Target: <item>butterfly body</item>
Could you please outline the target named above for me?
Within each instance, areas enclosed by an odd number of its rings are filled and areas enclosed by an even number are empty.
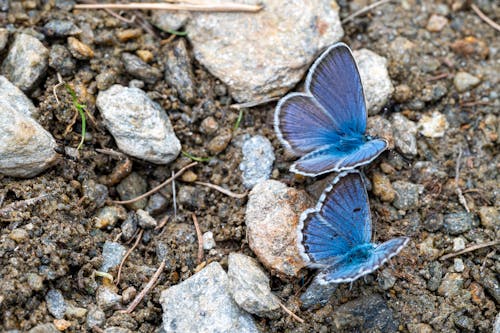
[[[315,176],[335,171],[349,170],[371,162],[387,148],[388,144],[385,139],[374,139],[365,135],[367,118],[367,114],[362,84],[356,64],[349,48],[344,43],[337,43],[326,50],[315,62],[309,71],[306,81],[306,93],[291,93],[281,99],[276,108],[274,124],[277,135],[284,146],[291,152],[302,157],[291,166],[291,171],[306,176]]]
[[[308,209],[302,213],[297,231],[299,251],[310,267],[319,268],[320,272],[316,278],[322,284],[332,283],[351,282],[364,275],[371,273],[400,251],[408,243],[408,238],[402,237],[392,239],[380,244],[372,243],[371,238],[371,217],[367,194],[363,179],[360,173],[354,169],[340,174],[324,191],[315,208]]]

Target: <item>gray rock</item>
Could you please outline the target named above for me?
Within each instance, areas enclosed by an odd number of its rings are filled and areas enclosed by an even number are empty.
[[[113,69],[107,69],[99,73],[96,77],[97,88],[100,90],[106,90],[110,88],[116,81],[118,76],[118,73]],[[140,81],[137,82],[141,82],[142,86],[143,87],[137,87],[140,88],[144,87],[144,82]],[[130,81],[129,84],[130,86]]]
[[[68,49],[62,45],[55,44],[51,47],[49,57],[49,66],[54,69],[62,75],[67,76],[71,75],[75,71],[76,65],[76,60],[72,56]]]
[[[186,43],[184,39],[179,39],[179,40],[165,47],[164,52],[166,53],[165,74],[165,79],[169,85],[175,88],[181,100],[188,104],[194,104],[196,100],[196,92],[194,82],[194,77],[189,56],[186,47]]]
[[[475,332],[474,320],[467,316],[463,315],[458,315],[458,316],[454,318],[454,322],[457,327],[459,328],[461,332]]]
[[[149,98],[145,92],[139,89],[113,85],[109,90],[99,92],[96,103],[104,119],[105,125],[115,139],[120,150],[135,157],[157,164],[168,164],[178,156],[181,146],[174,132],[168,116],[160,106]]]
[[[66,311],[67,306],[65,302],[64,298],[62,294],[59,290],[55,289],[50,289],[45,296],[45,300],[47,304],[47,308],[50,314],[52,314],[55,318],[59,319],[63,318]]]
[[[43,30],[44,34],[49,37],[62,37],[73,36],[81,33],[81,29],[76,26],[72,21],[66,20],[59,20],[55,19],[51,20],[44,25]]]
[[[305,292],[301,295],[300,300],[302,303],[301,307],[304,309],[308,309],[316,305],[324,306],[329,300],[337,288],[337,284],[331,283],[326,285],[319,283],[317,279],[314,279]]]
[[[463,272],[465,268],[464,264],[462,259],[458,258],[455,258],[454,261],[454,271],[458,273]]]
[[[0,75],[0,108],[5,108],[12,109],[26,116],[36,118],[38,115],[38,111],[30,99],[16,86],[12,83],[5,77]]]
[[[444,218],[443,214],[439,213],[431,212],[425,219],[423,222],[423,226],[425,230],[432,232],[435,232],[439,230],[443,227],[444,223]]]
[[[465,249],[465,242],[463,238],[461,237],[457,237],[453,239],[453,252],[457,252],[462,250]]]
[[[177,31],[185,25],[190,16],[189,12],[185,11],[180,11],[176,12],[160,10],[155,10],[152,14],[152,23],[157,27],[162,30],[166,32]]]
[[[211,231],[208,231],[204,233],[202,237],[203,239],[203,249],[206,250],[210,250],[214,248],[215,248],[216,244],[213,234]]]
[[[417,128],[416,124],[408,119],[400,113],[395,113],[392,118],[392,123],[394,131],[394,139],[395,145],[401,152],[403,154],[407,156],[417,156],[417,141],[416,136],[417,132]]]
[[[462,274],[456,273],[447,273],[443,279],[438,289],[438,294],[445,297],[452,297],[457,295],[461,292],[463,287],[464,281]]]
[[[268,277],[254,259],[239,253],[230,253],[228,261],[228,267],[229,289],[235,302],[243,309],[248,312],[261,317],[276,318],[280,315],[278,311],[280,307],[278,298],[271,292]]]
[[[288,2],[285,7],[282,2],[271,0],[239,0],[240,3],[261,3],[264,9],[257,13],[193,13],[186,27],[187,35],[193,47],[196,59],[212,73],[227,85],[233,97],[239,102],[253,101],[282,95],[301,80],[310,64],[322,49],[340,39],[343,35],[338,13],[338,6],[333,6],[330,0],[307,1],[303,0]]]
[[[305,264],[298,251],[296,240],[296,233],[300,214],[312,205],[306,193],[287,186],[277,181],[267,180],[256,184],[249,195],[249,199],[246,210],[245,222],[247,227],[247,236],[250,247],[264,266],[279,275],[290,276],[296,276],[297,273]]]
[[[94,202],[97,208],[103,207],[106,202],[108,198],[108,190],[107,186],[98,183],[92,179],[87,179],[82,182],[82,190],[84,197],[88,198],[90,201]]]
[[[28,333],[60,333],[60,332],[53,323],[46,323],[45,324],[41,324],[37,325],[28,331]]]
[[[472,274],[475,280],[481,284],[494,299],[495,299],[496,303],[500,303],[500,283],[497,277],[493,273],[488,270],[480,271],[477,269],[473,269]]]
[[[95,306],[94,306],[88,311],[86,322],[87,328],[91,329],[96,326],[99,327],[103,326],[105,322],[106,318],[106,316],[104,312],[99,308]]]
[[[47,48],[36,38],[26,34],[20,33],[16,37],[7,55],[2,64],[1,72],[15,85],[25,92],[31,91],[43,76],[47,69],[49,52]]]
[[[133,331],[129,329],[121,327],[115,326],[114,326],[106,328],[103,332],[106,333],[133,333]]]
[[[23,114],[8,106],[10,102],[2,101],[0,105],[0,173],[14,177],[29,178],[37,175],[56,163],[58,155],[55,150],[57,145],[55,139],[43,127],[30,117]]]
[[[472,228],[474,216],[474,214],[470,213],[463,212],[461,213],[452,213],[444,215],[444,229],[448,234],[453,235],[458,235],[468,231]]]
[[[102,253],[103,261],[100,271],[107,272],[111,269],[119,265],[121,262],[127,250],[124,246],[116,242],[106,241],[104,244]]]
[[[137,215],[132,211],[128,213],[126,220],[122,223],[121,228],[122,234],[122,238],[124,241],[128,241],[130,239],[134,236],[137,229]]]
[[[495,321],[493,327],[493,333],[500,333],[500,313],[498,313],[495,319]]]
[[[147,182],[145,178],[135,172],[133,172],[122,180],[116,187],[116,189],[119,195],[121,200],[128,200],[136,197],[146,192],[148,188]],[[147,198],[143,198],[139,200],[127,205],[130,209],[136,210],[145,208],[148,200]]]
[[[394,285],[396,281],[396,278],[389,269],[385,268],[386,269],[381,270],[378,275],[378,283],[380,287],[384,290],[386,290],[391,289]]]
[[[478,85],[480,83],[480,79],[466,72],[458,72],[455,76],[453,81],[454,85],[458,92],[462,92],[467,91]]]
[[[478,213],[480,220],[481,225],[486,228],[488,228],[492,230],[500,230],[500,211],[498,207],[490,206],[484,206],[479,208],[479,212]]]
[[[153,67],[145,62],[137,56],[129,53],[123,53],[121,57],[127,72],[136,78],[141,80],[147,83],[152,84],[156,83],[162,76],[161,71],[157,68]]]
[[[163,310],[163,332],[187,332],[198,333],[225,332],[229,333],[234,332],[259,332],[251,316],[240,309],[230,296],[228,277],[218,262],[213,262],[201,271],[179,284],[162,291],[160,299]]]
[[[168,207],[169,202],[166,197],[159,193],[154,193],[149,199],[147,205],[145,209],[149,214],[154,215],[159,214],[165,211]]]
[[[239,166],[240,169],[243,173],[243,185],[247,188],[251,188],[260,181],[266,180],[270,177],[275,156],[271,142],[265,137],[258,135],[252,137],[244,142],[242,147],[243,159]]]
[[[390,79],[387,68],[387,61],[386,59],[367,49],[363,49],[353,51],[353,55],[357,63],[364,91],[367,109],[369,114],[372,115],[377,114],[388,101],[394,90],[394,88]]]
[[[202,209],[206,207],[206,202],[205,204],[206,197],[206,193],[203,191],[201,191],[192,186],[185,185],[181,186],[177,194],[177,200],[179,204],[187,208],[194,209]]]
[[[0,28],[0,52],[2,52],[5,48],[7,45],[9,36],[9,32],[8,30],[4,28]]]
[[[141,228],[146,229],[152,229],[156,227],[157,225],[157,221],[147,212],[141,209],[140,209],[136,211],[136,212],[138,219],[138,223]]]
[[[429,265],[429,271],[430,277],[427,282],[427,289],[431,291],[436,291],[439,287],[441,283],[443,274],[443,269],[441,264],[437,261],[432,261]]]
[[[332,315],[332,320],[337,331],[356,332],[382,332],[387,333],[398,332],[398,321],[389,307],[386,301],[378,294],[366,296],[362,296],[354,301],[351,301],[336,308]]]
[[[122,206],[106,206],[101,208],[98,212],[94,218],[94,226],[99,229],[103,229],[109,227],[113,227],[118,221],[126,218],[126,209]]]
[[[392,183],[393,187],[396,192],[396,198],[393,204],[397,209],[406,210],[413,209],[417,207],[419,203],[419,195],[423,193],[424,187],[421,185],[403,181],[396,181]]]
[[[117,294],[114,289],[110,286],[101,285],[97,290],[96,295],[96,300],[99,307],[104,311],[115,308],[121,304],[122,296]]]

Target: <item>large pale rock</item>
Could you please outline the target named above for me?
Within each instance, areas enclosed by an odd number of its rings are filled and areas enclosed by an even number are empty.
[[[249,201],[247,205],[245,221],[247,228],[247,235],[250,247],[264,265],[274,273],[280,276],[296,276],[297,272],[305,265],[298,251],[297,244],[297,227],[300,215],[305,210],[313,205],[304,191],[299,191],[293,188],[288,188],[285,184],[272,180],[267,180],[259,183],[253,188],[249,195]]]
[[[179,284],[162,291],[160,300],[163,310],[163,332],[172,333],[182,333],[186,332],[199,333],[230,333],[234,332],[249,333],[255,333],[259,332],[251,316],[240,309],[233,300],[229,292],[229,284],[227,275],[218,262],[213,262],[201,271]]]
[[[187,35],[191,42],[196,59],[213,74],[229,86],[232,96],[239,102],[253,101],[275,96],[281,96],[303,78],[309,66],[322,49],[337,41],[344,35],[338,15],[338,5],[333,0],[300,0],[290,1],[260,0],[239,0],[235,2],[251,4],[261,3],[264,9],[257,13],[194,13],[186,26]],[[212,1],[219,2],[224,0]]]
[[[1,71],[11,82],[25,92],[32,90],[46,72],[48,65],[49,50],[37,39],[33,36],[21,33],[17,35],[2,65]]]
[[[104,119],[104,123],[115,139],[120,150],[134,157],[158,164],[166,164],[174,160],[179,154],[181,147],[166,112],[155,102],[150,99],[145,92],[137,88],[130,88],[119,85],[113,85],[112,87],[99,93],[96,103]]]
[[[366,102],[368,113],[371,115],[378,113],[383,106],[387,103],[394,90],[393,86],[388,73],[387,64],[387,59],[367,49],[353,50],[353,55],[357,63],[361,79],[363,85]]]
[[[55,139],[39,124],[33,119],[26,115],[29,111],[24,114],[11,107],[5,101],[0,103],[0,173],[10,176],[16,177],[29,178],[37,175],[51,166],[56,162],[58,154],[55,152],[56,144]]]
[[[38,112],[31,100],[16,86],[12,83],[4,76],[0,76],[0,109],[5,107],[13,109],[27,116],[32,117],[36,117]]]

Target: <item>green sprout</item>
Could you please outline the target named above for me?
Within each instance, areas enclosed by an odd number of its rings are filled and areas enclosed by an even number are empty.
[[[73,105],[78,112],[79,112],[81,119],[81,140],[77,148],[77,150],[81,149],[83,145],[86,133],[86,118],[85,111],[86,105],[84,104],[79,103],[78,99],[74,90],[67,84],[65,86],[67,91],[71,96]]]
[[[211,160],[213,158],[211,157],[197,157],[185,151],[182,151],[182,155],[183,155],[194,161],[201,162],[207,162]]]
[[[239,127],[243,117],[243,109],[244,108],[240,109],[238,117],[235,124],[233,128],[233,130],[237,130]]]
[[[185,31],[168,30],[167,30],[166,30],[168,33],[173,35],[180,36],[186,36],[187,34],[187,32]]]

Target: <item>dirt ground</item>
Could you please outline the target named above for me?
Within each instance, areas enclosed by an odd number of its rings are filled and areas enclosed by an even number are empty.
[[[396,150],[389,151],[365,170],[369,179],[383,167],[391,182],[401,180],[424,185],[418,207],[403,213],[370,194],[377,235],[406,235],[412,238],[410,244],[387,268],[397,283],[385,291],[375,273],[350,285],[341,285],[327,304],[304,311],[300,309],[299,297],[312,273],[304,271],[302,277],[285,281],[272,277],[271,288],[285,305],[305,321],[301,324],[283,312],[277,319],[254,318],[265,332],[376,332],[376,328],[356,324],[357,317],[351,313],[351,322],[344,322],[332,314],[344,304],[376,294],[381,296],[395,330],[409,332],[491,332],[500,301],[500,254],[491,246],[461,255],[465,269],[455,273],[454,260],[438,260],[441,255],[452,252],[454,238],[442,223],[443,215],[466,212],[456,193],[457,181],[472,215],[472,228],[461,235],[467,246],[499,240],[498,220],[490,228],[484,219],[498,219],[499,195],[499,74],[500,33],[488,25],[466,4],[459,1],[405,1],[381,6],[344,25],[346,42],[352,49],[367,48],[387,58],[389,73],[397,92],[379,115],[388,120],[397,111],[416,122],[434,110],[444,114],[450,126],[442,138],[430,138],[417,134],[418,156],[406,157]],[[0,331],[26,331],[39,324],[55,321],[46,308],[45,296],[50,289],[60,289],[68,305],[89,310],[96,306],[96,289],[103,279],[92,274],[103,264],[101,254],[104,241],[117,239],[121,231],[120,223],[104,229],[95,228],[95,217],[100,207],[97,184],[107,184],[110,199],[118,200],[117,184],[128,172],[121,173],[124,160],[96,149],[117,149],[112,137],[105,129],[94,103],[97,95],[96,75],[110,68],[116,70],[115,82],[126,86],[132,78],[123,68],[120,57],[121,52],[147,49],[155,55],[153,65],[163,72],[161,40],[169,38],[169,34],[158,31],[155,38],[142,29],[138,37],[127,41],[93,45],[95,56],[90,60],[78,60],[74,71],[64,77],[96,120],[88,124],[88,136],[78,158],[64,153],[64,147],[76,148],[80,140],[80,125],[78,119],[69,133],[64,133],[75,112],[70,95],[63,89],[58,89],[59,105],[52,90],[59,80],[52,68],[30,97],[40,111],[39,123],[54,136],[61,147],[61,159],[55,166],[35,178],[23,180],[0,176],[1,208],[13,203],[45,194],[49,196],[32,205],[19,207],[13,212],[0,216]],[[157,249],[160,243],[168,243],[167,268],[155,287],[130,315],[107,309],[104,327],[119,326],[138,332],[155,332],[161,324],[160,292],[194,274],[197,267],[197,241],[190,213],[196,213],[202,231],[213,231],[217,251],[205,252],[206,262],[218,261],[227,268],[227,254],[237,251],[252,255],[245,237],[245,199],[233,198],[199,185],[190,184],[188,177],[176,181],[176,194],[188,193],[187,197],[177,199],[177,216],[170,219],[163,231],[147,231],[125,264],[118,288],[119,294],[130,287],[141,290],[158,266]],[[243,110],[239,128],[233,129],[240,112],[229,107],[233,102],[224,85],[193,60],[198,96],[194,106],[184,105],[163,79],[154,84],[147,84],[143,89],[167,111],[183,150],[197,157],[210,157],[207,146],[214,136],[231,133],[232,142],[210,162],[201,162],[191,170],[200,181],[223,185],[236,193],[244,193],[239,166],[242,156],[240,142],[244,134],[260,134],[271,139],[277,157],[271,177],[295,187],[310,190],[314,180],[296,177],[287,170],[291,161],[286,159],[272,127],[274,103]],[[7,11],[0,12],[0,24],[12,31],[39,31],[47,21],[61,17],[87,25],[98,36],[139,27],[115,18],[102,11],[62,12],[37,0],[11,3]],[[153,188],[193,160],[180,155],[176,161],[166,166],[158,166],[129,158],[133,170]],[[464,92],[457,92],[452,79],[461,70],[482,79],[479,85]],[[482,0],[476,3],[489,17],[498,22],[500,18],[498,2]],[[437,34],[425,28],[432,13],[448,18],[448,24]],[[75,314],[67,318],[71,325],[66,332],[87,331],[86,315]],[[339,1],[341,19],[364,5],[365,1]],[[201,120],[213,116],[220,126],[214,135],[206,135],[200,129]],[[160,191],[169,205],[156,218],[174,215],[172,190],[170,186]],[[43,41],[46,46],[66,43],[65,39],[48,38]],[[491,216],[480,215],[481,207],[492,207]],[[460,151],[461,170],[456,178],[456,166]],[[430,162],[426,168],[419,167],[418,161]]]

